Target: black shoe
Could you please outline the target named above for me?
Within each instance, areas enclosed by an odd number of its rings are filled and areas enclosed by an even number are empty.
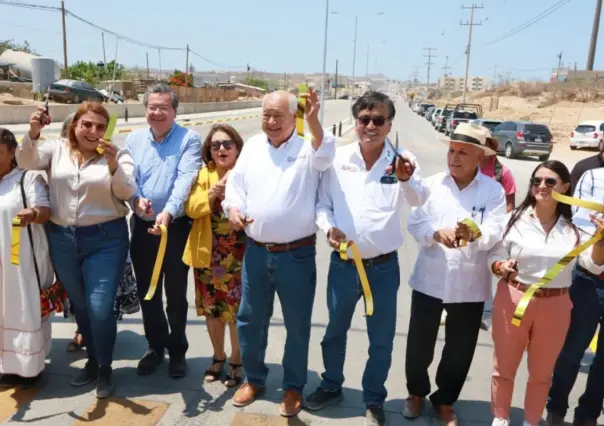
[[[159,353],[155,351],[150,349],[145,354],[139,362],[137,369],[138,375],[148,375],[154,373],[159,366],[164,362],[164,353],[159,354]]]
[[[385,413],[382,406],[371,405],[368,406],[366,411],[365,426],[384,426],[386,421]]]
[[[108,398],[114,394],[115,387],[112,381],[112,368],[109,366],[100,366],[99,369],[98,380],[96,390],[96,397],[99,399],[104,399]]]
[[[304,404],[305,408],[311,411],[318,411],[326,407],[326,406],[338,403],[342,401],[343,397],[342,389],[341,388],[336,391],[329,391],[319,386],[315,391],[305,399]]]
[[[177,357],[171,357],[169,367],[169,376],[174,379],[179,378],[184,378],[187,374],[187,365],[186,360],[184,356],[179,356]]]
[[[79,387],[87,385],[97,380],[99,372],[99,368],[97,362],[92,360],[88,360],[85,365],[84,369],[83,369],[71,380],[71,385],[75,387]]]
[[[12,374],[5,374],[1,376],[0,377],[0,389],[10,389],[15,387],[19,383],[20,377],[20,376]]]

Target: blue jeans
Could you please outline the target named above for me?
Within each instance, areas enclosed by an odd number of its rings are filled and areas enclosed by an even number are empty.
[[[117,290],[125,265],[129,244],[127,225],[125,219],[121,218],[96,225],[80,227],[61,227],[49,221],[46,226],[51,258],[57,276],[67,292],[75,314],[77,324],[86,345],[89,359],[103,366],[111,366],[117,329],[113,308]]]
[[[585,391],[579,400],[578,406],[575,410],[575,419],[581,422],[597,419],[601,413],[604,397],[604,282],[583,270],[575,268],[573,275],[573,280],[569,292],[573,306],[571,313],[571,321],[564,346],[558,357],[554,371],[552,384],[547,405],[547,410],[561,416],[565,416],[568,406],[568,397],[575,383],[581,365],[581,361],[593,337],[598,325],[600,326],[597,351],[590,367]]]
[[[374,303],[374,314],[366,318],[369,341],[369,358],[366,365],[362,381],[363,391],[363,399],[366,405],[382,405],[387,397],[385,383],[390,370],[397,315],[397,295],[400,284],[400,272],[397,253],[395,253],[386,262],[366,268],[367,275],[371,286]],[[342,261],[336,252],[332,253],[328,276],[327,297],[329,321],[322,343],[322,352],[325,371],[322,375],[321,387],[327,390],[334,391],[341,388],[345,379],[343,373],[346,350],[347,335],[357,303],[362,295],[362,289],[355,265]]]
[[[242,297],[237,317],[237,327],[243,363],[247,376],[245,381],[258,386],[264,386],[269,371],[265,364],[265,355],[268,342],[268,330],[273,311],[274,297],[276,292],[281,304],[286,332],[285,350],[282,363],[284,372],[282,389],[302,392],[307,380],[309,343],[311,327],[311,318],[316,286],[316,249],[314,244],[305,246],[287,252],[270,252],[248,240],[242,266]]]

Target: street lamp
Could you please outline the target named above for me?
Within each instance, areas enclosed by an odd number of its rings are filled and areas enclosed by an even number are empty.
[[[335,11],[330,12],[335,15],[338,15],[353,19],[354,19],[355,23],[354,32],[354,41],[353,54],[352,77],[352,81],[350,98],[351,104],[350,121],[352,121],[352,99],[354,94],[355,84],[356,59],[357,45],[358,16],[349,15]],[[384,12],[377,12],[376,15],[384,15]]]
[[[327,46],[328,28],[329,6],[329,0],[326,0],[325,24],[324,41],[323,62],[323,66],[321,79],[321,83],[320,114],[320,121],[323,125],[324,110],[325,90],[326,58],[327,60]]]

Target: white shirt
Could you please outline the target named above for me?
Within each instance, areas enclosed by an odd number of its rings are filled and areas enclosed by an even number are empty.
[[[578,230],[578,235],[565,218],[560,217],[547,236],[539,221],[534,215],[534,209],[529,207],[514,224],[503,240],[494,247],[489,256],[489,267],[495,262],[513,259],[518,261],[518,274],[516,281],[529,285],[536,283],[545,275],[546,271],[552,267],[577,245],[587,240],[592,236]],[[564,288],[569,287],[572,281],[572,271],[577,259],[575,259],[554,278],[551,282],[547,284],[547,288]],[[578,256],[579,265],[596,275],[604,272],[604,266],[597,266],[591,258],[592,246]],[[506,217],[506,225],[513,213],[509,213]]]
[[[50,197],[51,221],[60,226],[90,226],[123,217],[129,214],[129,207],[124,203],[132,198],[137,189],[134,173],[134,163],[129,151],[124,149],[120,150],[117,155],[118,168],[112,176],[103,156],[95,156],[78,166],[72,155],[68,141],[61,140],[51,141],[40,140],[32,141],[27,133],[15,153],[19,166],[28,170],[43,170],[47,172]]]
[[[337,148],[333,166],[322,174],[317,205],[317,226],[326,233],[333,227],[337,228],[345,234],[347,239],[354,241],[358,247],[362,258],[367,259],[398,250],[403,242],[403,232],[401,220],[405,198],[409,204],[416,206],[423,204],[428,197],[429,192],[419,177],[419,168],[413,155],[404,149],[399,152],[408,156],[415,164],[416,168],[411,178],[405,183],[398,182],[395,177],[393,183],[381,183],[381,179],[385,176],[385,170],[392,162],[394,151],[389,144],[385,144],[380,157],[368,172],[358,142]]]
[[[409,281],[410,286],[417,291],[442,300],[444,303],[483,302],[491,297],[491,274],[487,259],[488,252],[501,238],[504,230],[506,209],[505,194],[501,185],[493,179],[479,172],[471,183],[461,191],[448,172],[443,172],[425,179],[431,195],[422,207],[414,208],[408,219],[408,231],[418,241],[420,248],[414,269]],[[445,228],[455,228],[456,222],[468,218],[472,219],[480,228],[482,235],[479,239],[462,248],[450,249],[434,241],[433,234],[438,230]]]
[[[335,154],[335,137],[326,133],[319,149],[315,151],[310,140],[303,139],[294,132],[290,139],[277,148],[272,145],[265,134],[254,136],[245,143],[237,162],[227,181],[225,196],[222,206],[227,216],[230,208],[238,208],[243,215],[254,220],[246,229],[247,236],[259,242],[266,243],[288,243],[316,234],[315,208],[320,174],[332,164]]]

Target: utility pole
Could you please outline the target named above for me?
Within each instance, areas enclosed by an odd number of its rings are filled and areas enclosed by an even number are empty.
[[[441,68],[443,72],[444,77],[443,94],[446,93],[447,86],[448,80],[449,71],[451,68],[448,64],[449,58],[450,57],[446,56],[445,65]]]
[[[147,80],[151,79],[150,78],[149,63],[149,55],[147,51],[146,56],[146,64],[147,76]]]
[[[103,54],[105,69],[107,66],[106,55],[105,44],[104,31],[102,34],[102,42]]]
[[[284,73],[284,90],[287,90],[288,89],[287,84],[287,73]]]
[[[474,9],[483,9],[483,5],[479,6],[475,4],[470,5],[472,6],[462,6],[462,9],[470,9],[470,20],[464,23],[460,21],[460,25],[465,26],[469,26],[469,37],[467,46],[466,51],[466,64],[464,82],[464,87],[463,94],[462,103],[466,103],[466,99],[468,84],[468,78],[470,62],[471,47],[472,43],[472,38],[473,26],[478,26],[482,25],[482,22],[475,23],[473,19],[474,19]]]
[[[337,99],[338,78],[338,59],[336,59],[335,77],[334,95],[334,98]]]
[[[413,83],[415,85],[419,84],[418,83],[419,75],[419,66],[414,66],[414,72],[412,73]]]
[[[560,72],[562,64],[562,52],[560,52],[557,56],[558,60],[558,64],[557,69],[555,83],[558,83],[559,77]]]
[[[592,32],[590,42],[589,52],[586,70],[589,71],[593,71],[594,62],[597,42],[602,5],[602,0],[597,0],[596,6],[594,14],[594,19],[592,28]]]
[[[496,88],[497,76],[497,64],[494,65],[493,83],[493,87]]]
[[[367,51],[366,56],[367,56],[366,61],[366,76],[368,79],[369,75],[369,60],[370,50],[370,46],[368,43],[367,47]]]
[[[69,78],[68,64],[67,49],[66,22],[66,13],[65,8],[64,1],[61,1],[62,23],[63,42],[64,64],[64,78]]]
[[[432,51],[436,51],[438,49],[434,48],[424,48],[423,50],[428,52],[428,54],[423,56],[428,58],[428,62],[426,63],[427,67],[427,83],[428,89],[429,91],[430,79],[430,73],[431,67],[434,63],[432,62],[432,58],[436,57],[436,55],[432,54]]]
[[[350,112],[349,119],[352,124],[352,112],[353,98],[355,86],[355,76],[356,62],[357,40],[358,18],[358,16],[355,16],[355,21],[354,40],[353,44],[354,44],[353,58],[352,81],[351,91],[350,96],[350,103],[351,107],[349,108]]]
[[[159,65],[159,79],[161,82],[162,78],[162,70],[161,53],[161,49],[158,49]]]
[[[185,76],[185,102],[189,101],[188,100],[188,84],[189,76],[188,78],[189,72],[189,46],[187,43],[186,48],[186,57]]]

